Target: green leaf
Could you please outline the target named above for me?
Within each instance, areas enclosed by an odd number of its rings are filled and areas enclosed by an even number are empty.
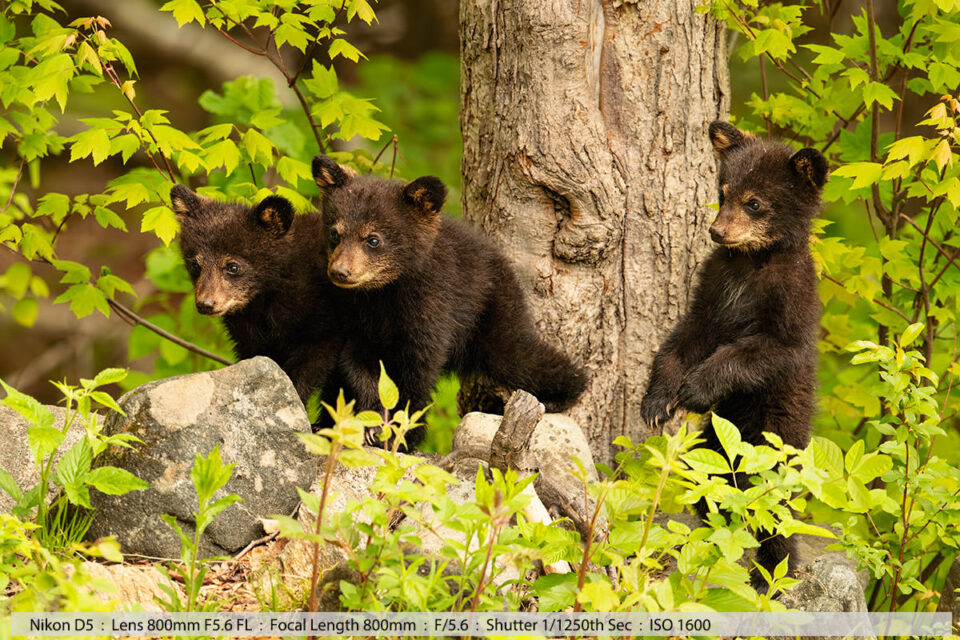
[[[160,11],[171,11],[179,26],[180,27],[195,20],[202,26],[205,24],[205,15],[199,4],[194,0],[172,0],[161,6]]]
[[[78,489],[83,483],[92,462],[93,454],[86,437],[81,437],[63,456],[56,466],[56,476],[59,484],[65,489]]]
[[[852,473],[856,479],[865,484],[870,482],[874,479],[881,476],[891,470],[893,466],[893,461],[889,456],[881,454],[877,452],[872,452],[862,458]]]
[[[103,206],[97,206],[94,210],[94,216],[98,223],[104,228],[111,227],[119,229],[124,232],[128,231],[126,225],[122,218],[110,209]]]
[[[914,342],[917,337],[921,334],[926,324],[919,322],[909,325],[902,335],[899,341],[901,348],[905,349]]]
[[[533,583],[533,588],[538,597],[539,611],[544,612],[558,612],[574,605],[577,592],[577,573],[555,573],[541,576]]]
[[[99,372],[95,377],[93,381],[93,387],[98,387],[110,384],[114,384],[120,382],[126,378],[128,374],[128,370],[123,368],[108,368]]]
[[[274,145],[262,134],[253,128],[249,128],[244,134],[242,141],[243,146],[253,162],[258,162],[268,167],[272,165]]]
[[[389,378],[381,360],[380,365],[380,375],[378,385],[378,391],[380,400],[383,407],[387,410],[393,410],[399,400],[399,392],[397,387],[391,379]]]
[[[52,259],[51,264],[57,269],[65,273],[60,280],[60,284],[84,284],[88,283],[91,277],[90,271],[86,266],[76,262],[65,260]]]
[[[58,429],[47,426],[31,426],[27,428],[28,444],[34,456],[34,461],[38,464],[57,450],[64,440],[64,434]]]
[[[130,134],[125,134],[114,137],[111,141],[110,155],[115,155],[119,153],[124,164],[141,148],[141,141],[136,135]]]
[[[314,59],[312,70],[312,77],[304,81],[304,85],[313,95],[319,99],[326,99],[338,92],[338,81],[336,73],[332,65],[326,68]]]
[[[886,161],[888,163],[892,161],[908,157],[910,166],[917,164],[923,159],[925,153],[926,143],[923,137],[919,136],[911,136],[895,141],[889,148],[889,152]]]
[[[331,448],[330,440],[322,436],[315,434],[297,433],[297,435],[304,443],[309,452],[319,456],[326,456],[330,454]]]
[[[77,318],[82,318],[92,313],[95,309],[100,311],[104,316],[109,317],[109,305],[103,292],[93,285],[89,284],[74,284],[54,300],[55,305],[69,301],[71,310]]]
[[[300,180],[308,181],[312,181],[312,175],[310,166],[306,163],[289,156],[284,156],[278,162],[276,166],[276,170],[280,177],[289,184],[295,187]]]
[[[23,297],[26,293],[30,284],[32,274],[30,266],[21,262],[16,262],[10,266],[0,279],[0,286],[5,286],[8,294],[13,297],[18,299]]]
[[[94,165],[98,165],[109,156],[112,145],[110,139],[105,131],[99,128],[92,128],[73,136],[71,149],[70,162],[92,155]]]
[[[735,456],[741,441],[741,437],[738,429],[729,421],[721,417],[714,413],[711,417],[712,425],[720,443],[726,453],[728,460],[732,460]]]
[[[87,484],[108,495],[121,495],[130,491],[147,489],[150,485],[126,470],[110,466],[104,466],[91,470],[85,480]]]
[[[865,85],[863,90],[864,102],[867,107],[871,106],[875,102],[877,102],[886,109],[891,109],[893,105],[893,101],[900,98],[890,87],[883,83],[871,81]]]
[[[110,395],[101,391],[92,391],[89,396],[91,400],[111,409],[122,415],[125,415],[125,413]]]
[[[712,450],[703,448],[697,448],[686,453],[683,457],[684,461],[693,468],[700,471],[717,474],[722,473],[729,473],[731,470],[728,461],[718,453]]]
[[[19,503],[23,496],[22,492],[13,477],[4,469],[0,468],[0,490],[2,490],[14,500],[14,502]]]
[[[38,304],[36,298],[30,297],[26,297],[17,301],[12,311],[12,315],[16,323],[22,326],[29,327],[33,326],[38,314]]]
[[[70,198],[64,194],[56,193],[48,193],[38,200],[39,205],[34,213],[38,216],[44,215],[48,216],[53,220],[55,224],[59,224],[66,216],[69,212]]]
[[[142,232],[153,231],[155,234],[165,245],[169,245],[176,235],[179,229],[179,224],[173,211],[167,205],[161,205],[150,209],[144,212],[140,230]]]
[[[44,427],[49,427],[55,422],[55,417],[49,409],[34,398],[19,391],[9,385],[0,379],[0,384],[7,395],[0,403],[14,410],[27,420],[28,424]]]
[[[116,292],[119,291],[135,296],[137,296],[131,285],[123,279],[111,274],[107,268],[103,267],[102,274],[97,281],[97,285],[105,294],[108,298],[113,298]]]
[[[354,62],[358,62],[360,57],[367,58],[358,49],[343,39],[334,39],[328,50],[328,54],[331,60],[335,59],[338,55],[346,58]]]
[[[854,178],[852,189],[858,189],[870,186],[880,181],[883,168],[882,164],[871,162],[854,162],[839,166],[832,174],[840,176]]]
[[[223,140],[206,151],[205,164],[208,171],[212,171],[219,167],[223,167],[227,174],[231,174],[235,170],[239,163],[241,158],[239,150],[234,142],[230,140]]]
[[[842,64],[846,58],[845,54],[841,51],[828,46],[811,44],[812,45],[802,45],[806,48],[817,53],[817,57],[812,62],[818,65],[833,65]]]
[[[848,451],[845,457],[845,468],[848,473],[852,473],[858,467],[864,451],[864,442],[861,440],[857,440]]]

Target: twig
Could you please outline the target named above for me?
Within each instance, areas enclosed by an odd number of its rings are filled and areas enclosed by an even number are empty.
[[[121,303],[108,297],[107,301],[110,307],[135,325],[139,325],[184,348],[194,353],[228,366],[235,363],[205,349],[187,341],[167,331],[143,318]]]
[[[2,213],[6,215],[13,201],[15,193],[22,175],[22,171],[24,166],[25,160],[23,157],[21,160],[16,177],[11,187],[11,191],[7,202]]]
[[[383,146],[374,159],[371,167],[370,172],[372,172],[373,168],[377,163],[382,155],[390,145],[392,142],[395,146],[397,141],[397,136],[393,135],[391,139]]]
[[[910,323],[910,318],[900,310],[885,303],[877,298],[873,298],[871,301],[895,313],[907,322]],[[844,283],[831,276],[828,274],[824,273],[823,277],[838,285],[838,286],[845,287]]]
[[[945,257],[949,262],[959,269],[960,269],[960,265],[956,262],[955,258],[948,253],[937,243],[931,238],[927,238],[927,241],[937,249],[939,253]],[[919,232],[924,235],[924,230],[918,226],[913,220],[904,214],[901,213],[899,217],[905,220]]]

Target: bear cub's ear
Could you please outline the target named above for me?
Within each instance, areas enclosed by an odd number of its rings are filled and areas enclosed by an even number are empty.
[[[200,196],[184,185],[178,184],[171,188],[170,195],[172,208],[178,216],[195,217],[199,212],[201,205]]]
[[[797,152],[790,158],[789,163],[794,172],[803,180],[813,187],[818,189],[823,187],[826,181],[828,169],[827,161],[824,157],[818,150],[811,148],[804,148]]]
[[[312,174],[316,183],[324,194],[336,188],[343,187],[356,173],[343,167],[330,157],[323,155],[318,155],[313,158],[312,165]]]
[[[273,195],[266,198],[258,204],[254,210],[254,218],[256,223],[277,237],[283,236],[289,229],[293,221],[294,213],[292,204],[283,197]]]
[[[727,122],[719,121],[714,121],[709,126],[709,136],[715,152],[722,157],[731,150],[742,145],[746,140],[752,136],[743,132]]]
[[[446,198],[447,188],[439,178],[431,176],[425,176],[417,179],[403,186],[403,196],[405,201],[427,214],[437,214],[441,210]]]

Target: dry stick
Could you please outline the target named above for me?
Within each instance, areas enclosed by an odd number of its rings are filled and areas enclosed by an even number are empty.
[[[760,55],[759,59],[762,94],[764,101],[769,100],[769,95],[764,57]],[[764,119],[766,126],[767,138],[772,137],[772,124],[769,115],[764,115]]]
[[[395,146],[397,142],[397,137],[394,133],[390,141],[389,139],[379,152],[374,159],[369,173],[372,172],[373,168],[379,160],[382,155],[386,150],[392,142]],[[392,178],[392,172],[391,175]]]
[[[335,442],[328,455],[323,488],[316,520],[315,532],[318,538],[321,533],[323,514],[329,491],[330,482],[339,452],[342,446],[339,442]],[[319,551],[320,547],[319,540],[314,540],[313,545],[311,584],[309,603],[309,612],[317,612],[317,585],[319,577]]]
[[[6,215],[13,201],[15,193],[22,175],[22,171],[24,166],[25,160],[23,157],[21,160],[16,177],[11,187],[11,191],[7,202],[2,213]]]
[[[192,352],[217,362],[228,366],[234,364],[234,362],[187,341],[173,334],[150,322],[116,300],[107,298],[107,301],[110,307],[114,309],[120,316],[128,321],[133,325],[139,325],[184,348]]]

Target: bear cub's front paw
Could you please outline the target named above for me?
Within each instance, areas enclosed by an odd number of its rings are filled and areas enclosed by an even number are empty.
[[[686,410],[701,414],[710,410],[716,401],[710,387],[709,377],[699,370],[695,370],[684,379],[677,394],[677,403]]]
[[[641,403],[641,416],[644,422],[649,426],[657,430],[663,429],[662,427],[672,416],[677,406],[674,398],[667,394],[651,392],[646,394]]]

